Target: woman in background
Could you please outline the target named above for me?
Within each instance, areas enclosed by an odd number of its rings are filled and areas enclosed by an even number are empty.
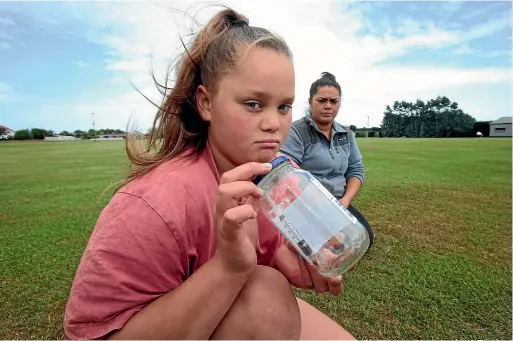
[[[370,235],[371,246],[374,239],[374,234],[367,220],[351,203],[358,193],[364,182],[364,168],[361,155],[353,132],[335,121],[339,110],[342,93],[341,88],[334,75],[325,71],[320,78],[313,82],[310,89],[309,104],[309,109],[306,116],[292,123],[289,135],[280,151],[289,157],[297,163],[299,167],[312,173],[339,201],[345,207],[364,225]]]

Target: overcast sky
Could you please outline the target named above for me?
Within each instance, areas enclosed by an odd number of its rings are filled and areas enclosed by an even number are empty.
[[[342,85],[343,101],[337,121],[366,127],[368,115],[372,126],[379,126],[385,106],[396,100],[427,100],[442,94],[459,103],[461,108],[479,120],[492,120],[512,114],[512,79],[511,64],[512,6],[510,2],[398,2],[252,1],[217,1],[231,6],[248,17],[252,25],[265,27],[283,36],[293,50],[296,75],[296,101],[293,111],[294,119],[301,117],[306,104],[310,84],[324,71],[332,72]],[[16,129],[38,127],[59,131],[92,128],[91,113],[95,114],[96,128],[125,128],[130,116],[141,130],[151,125],[156,109],[130,87],[130,81],[151,98],[159,100],[149,74],[151,66],[159,79],[164,76],[168,62],[180,52],[178,34],[187,35],[192,23],[171,9],[187,10],[191,15],[200,10],[198,20],[204,24],[220,7],[206,7],[209,2],[119,2],[0,2],[0,124]]]

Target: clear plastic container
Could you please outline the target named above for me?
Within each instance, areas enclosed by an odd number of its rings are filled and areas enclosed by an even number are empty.
[[[271,161],[272,170],[264,176],[259,176],[253,181],[265,194],[260,200],[262,210],[265,215],[297,250],[307,262],[316,268],[318,272],[325,276],[337,276],[344,273],[356,264],[369,248],[370,239],[366,229],[312,174],[304,170],[293,167],[289,159],[283,155]]]

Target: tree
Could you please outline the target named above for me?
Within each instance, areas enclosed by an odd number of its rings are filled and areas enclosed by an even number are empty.
[[[85,137],[90,138],[96,138],[97,134],[97,132],[93,129],[89,129],[85,136]]]
[[[77,138],[81,138],[85,136],[86,136],[86,132],[81,130],[75,130],[73,133],[73,135]]]
[[[36,128],[32,128],[31,131],[31,135],[33,139],[44,139],[45,135],[45,131],[44,129]]]
[[[351,131],[356,132],[357,128],[355,125],[350,125],[350,127],[349,127]]]
[[[14,139],[17,140],[23,140],[30,139],[32,138],[31,133],[29,129],[26,129],[22,130],[18,130],[15,132]]]
[[[107,129],[100,129],[96,130],[92,129],[85,131],[78,129],[71,132],[64,130],[59,133],[59,135],[66,136],[73,136],[77,138],[94,138],[99,135],[110,134],[124,134],[125,131],[118,129],[105,128]],[[49,136],[55,136],[55,131],[51,130],[47,130],[39,128],[28,129],[28,135],[24,130],[20,130],[19,139],[43,139]]]
[[[457,102],[453,102],[448,98],[444,96],[440,96],[425,103],[419,99],[414,103],[403,101],[396,101],[391,108],[387,104],[381,126],[382,134],[386,137],[452,137],[471,136],[475,119],[460,109]]]

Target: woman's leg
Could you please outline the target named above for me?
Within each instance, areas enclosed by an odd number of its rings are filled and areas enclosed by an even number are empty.
[[[367,230],[368,233],[370,238],[370,242],[369,249],[372,245],[374,240],[374,233],[370,225],[366,219],[361,212],[352,205],[350,205],[348,209],[362,224]]]
[[[297,300],[301,316],[301,331],[300,340],[355,340],[355,338],[348,332],[334,321],[317,309],[306,302],[298,298]]]

